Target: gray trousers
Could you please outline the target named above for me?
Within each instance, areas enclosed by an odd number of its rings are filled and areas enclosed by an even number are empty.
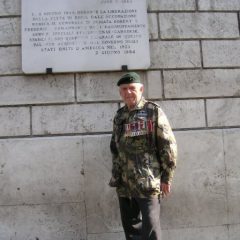
[[[125,234],[127,240],[161,240],[160,212],[160,200],[156,198],[155,199],[141,198],[131,198],[119,197],[119,201],[120,209],[122,224]]]

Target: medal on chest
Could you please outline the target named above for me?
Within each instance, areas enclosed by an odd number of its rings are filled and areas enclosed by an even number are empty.
[[[133,137],[143,135],[145,135],[153,132],[153,123],[151,119],[146,119],[144,120],[140,119],[140,120],[129,122],[131,123],[124,124],[124,136],[127,137]]]

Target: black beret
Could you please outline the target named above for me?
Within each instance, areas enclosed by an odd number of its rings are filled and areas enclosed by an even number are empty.
[[[137,83],[141,83],[141,79],[139,75],[137,73],[133,72],[130,72],[126,74],[121,77],[117,83],[117,86],[119,86],[123,84]]]

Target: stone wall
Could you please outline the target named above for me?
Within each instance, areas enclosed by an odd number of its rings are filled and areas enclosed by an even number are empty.
[[[114,190],[108,187],[111,168],[111,159],[109,148],[113,114],[121,106],[116,81],[123,73],[80,73],[45,75],[23,75],[21,68],[21,21],[20,0],[0,0],[0,193],[0,240],[123,240],[124,236],[122,231],[116,194]],[[240,193],[239,182],[240,160],[240,39],[239,35],[240,23],[240,0],[148,0],[148,6],[151,65],[149,71],[139,71],[144,81],[146,88],[145,97],[159,103],[166,113],[174,129],[178,144],[179,152],[178,165],[174,179],[173,192],[169,198],[162,201],[162,218],[163,240],[238,240],[240,235]]]

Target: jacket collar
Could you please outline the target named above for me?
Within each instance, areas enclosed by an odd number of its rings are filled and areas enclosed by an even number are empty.
[[[140,109],[142,109],[147,101],[146,101],[144,97],[142,96],[140,100],[133,109],[129,110],[126,104],[124,107],[124,111],[130,112],[133,111]]]

